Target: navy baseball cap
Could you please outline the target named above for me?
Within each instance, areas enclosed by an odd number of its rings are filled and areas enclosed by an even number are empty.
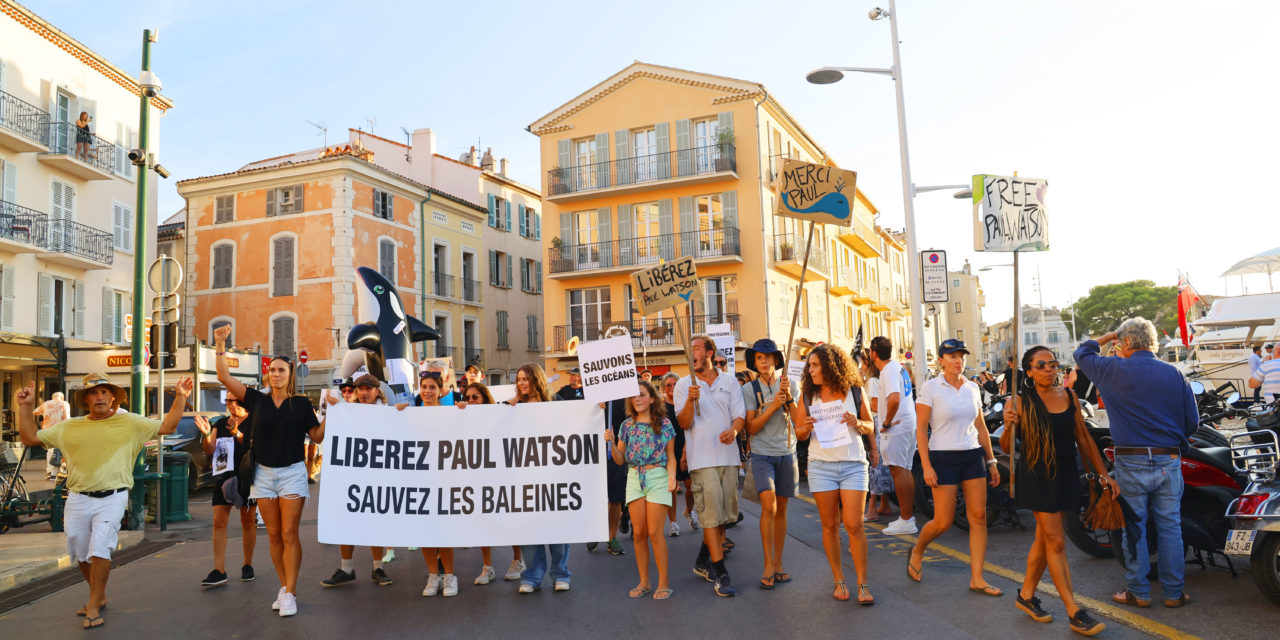
[[[944,355],[957,352],[961,352],[966,354],[970,354],[963,341],[956,339],[949,339],[940,343],[938,351],[939,355]]]

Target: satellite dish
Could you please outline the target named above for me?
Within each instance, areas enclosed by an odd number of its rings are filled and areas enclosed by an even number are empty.
[[[579,336],[574,336],[570,338],[567,344],[566,350],[569,356],[575,355],[580,342]]]

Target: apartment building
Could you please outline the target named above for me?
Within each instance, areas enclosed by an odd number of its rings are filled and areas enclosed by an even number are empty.
[[[346,352],[346,335],[355,322],[355,268],[374,267],[396,286],[409,313],[437,329],[443,340],[427,344],[427,353],[453,357],[457,367],[477,359],[487,324],[479,293],[466,276],[479,273],[485,210],[467,200],[424,185],[376,164],[369,150],[347,144],[329,148],[308,159],[261,161],[230,173],[179,181],[178,192],[186,199],[186,291],[183,330],[186,340],[206,340],[216,325],[231,323],[233,345],[289,357],[307,351],[310,372],[306,385],[328,384]],[[454,274],[463,274],[463,283],[455,287]]]
[[[1074,363],[1073,353],[1077,345],[1074,336],[1064,321],[1060,311],[1055,308],[1042,309],[1024,305],[1022,309],[1020,330],[1022,334],[1022,344],[1014,344],[1012,323],[1012,319],[1004,321],[988,327],[987,340],[991,350],[991,368],[1004,368],[1006,359],[1011,356],[1019,362],[1023,353],[1019,350],[1042,344],[1052,350],[1056,358],[1065,364]]]
[[[800,310],[796,335],[800,348],[828,341],[849,349],[860,325],[871,335],[887,331],[906,314],[905,305],[895,307],[893,268],[903,263],[889,248],[897,242],[875,226],[876,208],[859,189],[853,195],[853,226],[817,225],[803,284],[800,279],[808,228],[795,220],[774,216],[774,185],[783,157],[837,165],[827,153],[779,103],[777,96],[758,83],[638,62],[627,67],[531,123],[527,129],[538,137],[545,182],[541,208],[553,227],[544,233],[545,267],[544,317],[548,330],[542,345],[549,372],[564,371],[575,364],[574,342],[600,339],[613,326],[630,331],[641,365],[657,373],[687,370],[675,322],[698,334],[714,324],[729,323],[741,349],[758,338],[769,337],[785,345],[798,294]],[[647,265],[687,256],[695,257],[705,300],[686,309],[646,317],[640,314],[630,291],[629,274]]]
[[[982,339],[982,309],[985,304],[985,297],[978,276],[974,274],[967,259],[960,271],[948,271],[947,275],[949,296],[949,300],[946,304],[946,314],[950,332],[948,336],[964,341],[971,351],[966,359],[967,370],[979,369],[984,356],[980,347]]]
[[[132,304],[134,251],[141,249],[154,256],[154,233],[149,234],[146,247],[135,247],[136,168],[128,161],[127,150],[136,144],[140,88],[135,77],[24,7],[10,0],[0,0],[0,243],[0,391],[9,399],[22,386],[34,382],[41,400],[64,387],[67,350],[125,344],[125,320]],[[151,151],[157,151],[161,117],[174,104],[161,96],[151,101]],[[146,195],[149,211],[156,211],[156,181],[151,181]],[[12,428],[14,413],[5,405],[3,427]],[[87,131],[74,125],[83,112],[89,117]],[[128,359],[113,361],[116,370],[129,371]]]

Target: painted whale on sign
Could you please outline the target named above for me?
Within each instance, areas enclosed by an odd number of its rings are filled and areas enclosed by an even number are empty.
[[[793,208],[788,195],[785,191],[782,195],[783,205],[789,210],[796,213],[825,213],[842,220],[850,216],[851,208],[848,199],[844,194],[837,192],[826,194],[811,206],[801,209]]]

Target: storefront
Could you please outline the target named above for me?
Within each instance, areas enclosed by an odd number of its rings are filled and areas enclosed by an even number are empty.
[[[222,386],[217,380],[215,352],[210,346],[192,345],[176,349],[175,367],[164,371],[165,398],[172,399],[172,385],[183,376],[191,377],[199,392],[193,395],[188,411],[220,411],[225,408],[221,396]],[[105,347],[101,348],[70,348],[66,350],[66,369],[65,380],[69,399],[79,390],[82,376],[95,372],[105,372],[113,383],[127,389],[131,386],[130,373],[132,361],[130,349],[123,347]],[[257,389],[262,384],[261,359],[260,353],[230,349],[226,352],[230,374],[247,385]],[[150,368],[144,381],[146,388],[147,415],[157,414],[156,390],[160,383],[160,373]]]
[[[18,390],[34,383],[38,401],[48,400],[53,392],[63,390],[61,370],[64,341],[60,338],[46,338],[14,334],[0,334],[0,390],[4,395],[3,412],[0,416],[0,430],[5,440],[16,440],[17,417],[14,399]]]

